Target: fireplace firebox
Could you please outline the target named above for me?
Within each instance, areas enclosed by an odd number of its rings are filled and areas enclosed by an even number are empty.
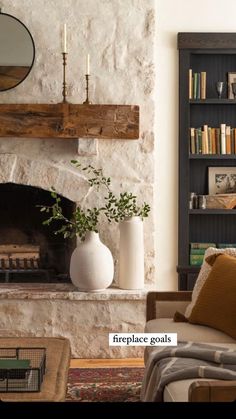
[[[70,282],[69,271],[69,266],[71,254],[76,245],[76,239],[66,239],[61,235],[55,235],[55,231],[60,225],[55,223],[50,226],[44,226],[43,222],[46,218],[45,212],[40,212],[39,205],[50,205],[54,202],[50,192],[39,188],[29,186],[10,183],[0,184],[0,282],[56,283]],[[75,203],[61,196],[61,203],[63,211],[67,218],[70,218],[75,209]]]

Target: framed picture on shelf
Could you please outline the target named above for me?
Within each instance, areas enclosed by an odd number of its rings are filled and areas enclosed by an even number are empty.
[[[236,99],[236,76],[236,72],[228,72],[228,81],[227,79],[228,87],[228,99]],[[234,82],[235,84],[233,84]]]
[[[225,194],[236,193],[236,167],[208,167],[208,191],[209,195],[220,194]]]

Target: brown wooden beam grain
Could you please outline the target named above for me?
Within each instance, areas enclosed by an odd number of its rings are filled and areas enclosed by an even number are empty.
[[[134,140],[139,138],[139,107],[130,105],[86,105],[63,103],[57,104],[0,104],[0,137],[50,138],[62,138],[66,139],[77,138],[120,139]]]

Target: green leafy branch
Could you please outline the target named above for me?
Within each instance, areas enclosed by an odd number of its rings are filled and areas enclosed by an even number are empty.
[[[125,192],[120,194],[118,199],[110,190],[108,196],[104,198],[107,202],[104,209],[105,214],[109,222],[113,221],[117,222],[121,221],[128,217],[137,216],[141,217],[142,221],[146,216],[147,217],[150,211],[150,207],[145,201],[142,206],[137,206],[137,197],[131,193]]]
[[[78,235],[83,241],[87,231],[91,231],[98,232],[98,227],[100,216],[103,212],[110,223],[112,221],[118,222],[128,217],[137,216],[141,217],[143,219],[148,216],[151,207],[145,202],[140,207],[137,203],[137,197],[131,193],[125,192],[120,194],[118,198],[114,194],[111,189],[111,181],[110,177],[105,177],[103,173],[102,169],[97,169],[90,165],[83,167],[81,165],[77,160],[72,160],[71,162],[75,167],[80,169],[88,175],[87,180],[90,186],[100,190],[102,187],[106,192],[104,196],[105,205],[99,208],[95,207],[91,209],[84,209],[78,206],[72,215],[72,219],[68,219],[63,213],[61,205],[61,199],[53,187],[52,190],[51,195],[55,202],[50,206],[39,206],[41,212],[44,212],[49,215],[49,218],[43,222],[43,225],[50,225],[55,221],[59,221],[62,223],[61,227],[55,230],[55,234],[62,234],[66,238]]]
[[[71,160],[71,163],[77,168],[79,168],[86,173],[91,176],[87,179],[91,187],[96,186],[97,188],[98,189],[103,186],[109,191],[110,191],[110,187],[111,181],[110,177],[106,178],[103,173],[102,169],[97,169],[90,165],[83,167],[82,166],[77,160]]]

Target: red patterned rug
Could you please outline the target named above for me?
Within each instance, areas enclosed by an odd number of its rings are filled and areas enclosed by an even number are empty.
[[[140,402],[140,396],[141,384],[144,372],[144,368],[135,367],[137,368],[126,367],[128,368],[80,368],[70,369],[69,372],[67,396],[66,401],[91,402]]]

